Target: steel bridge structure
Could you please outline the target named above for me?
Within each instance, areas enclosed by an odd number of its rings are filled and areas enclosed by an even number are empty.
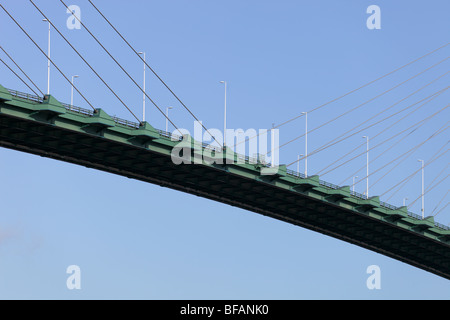
[[[61,103],[50,95],[40,97],[8,89],[0,85],[0,146],[91,168],[151,183],[203,197],[251,211],[321,233],[373,251],[422,269],[450,280],[450,228],[434,221],[433,216],[425,218],[407,211],[407,207],[396,207],[380,201],[378,195],[367,199],[362,195],[351,191],[349,186],[340,187],[322,180],[317,176],[306,177],[302,174],[289,170],[283,165],[278,166],[275,174],[268,174],[264,172],[273,169],[269,164],[231,152],[215,149],[182,136],[175,136],[167,132],[156,129],[146,122],[137,123],[110,116],[102,109],[88,110]],[[194,164],[176,164],[173,160],[173,149],[184,142],[190,153],[182,156],[191,159],[202,159]],[[204,154],[223,159],[222,163],[208,161]]]

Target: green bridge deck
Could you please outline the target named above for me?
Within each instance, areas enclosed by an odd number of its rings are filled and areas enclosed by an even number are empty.
[[[169,133],[155,129],[148,123],[138,124],[110,116],[100,109],[93,111],[62,104],[51,96],[38,97],[0,87],[0,146],[92,168],[156,184],[200,196],[248,210],[328,235],[382,254],[425,270],[450,280],[450,229],[435,222],[432,216],[424,219],[407,211],[406,207],[397,207],[381,202],[378,197],[365,198],[361,195],[351,192],[348,186],[340,187],[320,180],[318,176],[305,177],[281,165],[276,175],[264,175],[261,171],[269,169],[267,165],[244,157],[244,163],[221,164],[204,162],[200,164],[174,164],[171,158],[173,147],[180,142],[179,138],[174,139]],[[208,146],[199,145],[192,150],[191,157],[202,153]],[[241,156],[233,153],[230,157],[235,160]]]

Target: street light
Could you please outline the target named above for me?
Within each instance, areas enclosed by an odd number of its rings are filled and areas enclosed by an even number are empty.
[[[164,131],[168,132],[168,127],[169,111],[171,109],[173,109],[173,107],[167,107],[166,110],[166,130]]]
[[[355,179],[359,178],[357,177],[359,176],[354,176],[353,179],[352,188],[354,194],[355,192]]]
[[[74,82],[74,78],[78,78],[80,76],[78,75],[74,75],[73,77],[72,75],[71,88],[71,102],[70,106],[71,110],[73,106],[73,96]]]
[[[297,171],[299,174],[300,176],[300,158],[304,156],[305,155],[301,154],[299,156],[298,154],[297,167]]]
[[[145,108],[146,92],[145,94],[146,88],[146,56],[145,52],[138,52],[139,55],[143,55],[144,66],[143,67],[143,121],[145,121]]]
[[[409,199],[406,197],[404,198],[403,199],[403,206],[406,206],[406,201]]]
[[[366,197],[368,200],[369,196],[369,138],[368,136],[364,136],[362,137],[366,139],[366,163],[367,161],[366,168],[366,175],[367,173],[366,182]]]
[[[227,122],[226,124],[227,116],[227,82],[225,81],[220,81],[220,83],[224,84],[225,88],[225,92],[224,109],[224,124],[223,141],[223,146],[225,149],[226,145],[226,128]]]
[[[48,75],[47,84],[47,95],[51,94],[50,93],[50,47],[51,49],[50,42],[50,37],[51,25],[49,20],[45,19],[41,20],[44,22],[48,22],[48,55],[47,53],[48,61],[48,66],[47,70]]]
[[[305,115],[305,150],[305,178],[307,178],[307,165],[308,147],[308,135],[307,137],[308,131],[308,121],[307,112],[300,113]]]
[[[422,215],[422,219],[424,219],[424,160],[420,160],[419,158],[418,162],[421,162],[422,179],[422,192],[421,196],[422,200],[422,210],[421,208]]]

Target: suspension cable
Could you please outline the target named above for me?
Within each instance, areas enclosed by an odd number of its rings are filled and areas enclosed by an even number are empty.
[[[329,104],[339,100],[355,92],[376,82],[412,64],[448,46],[450,43],[446,43],[446,44],[438,48],[433,50],[422,56],[386,74],[382,75],[382,76],[363,85],[346,93],[319,106],[307,112],[309,113],[313,112]],[[304,116],[301,114],[280,124],[274,127],[274,128],[278,128],[298,118]]]
[[[450,202],[447,202],[447,204],[437,212],[434,216],[438,215],[438,214],[444,210],[450,203]]]
[[[440,177],[443,172],[447,169],[450,164],[450,163],[447,163],[447,164],[435,177],[428,185],[425,189],[426,191],[438,178],[439,177]]]
[[[423,196],[434,189],[436,187],[444,181],[449,177],[449,174],[446,175],[448,176],[444,176],[446,177],[442,179],[433,186],[427,190],[424,191],[423,195],[421,195],[414,200],[414,201],[409,204],[409,206],[411,206],[418,200]]]
[[[412,149],[414,150],[410,150],[411,154],[405,154],[405,158],[400,161],[387,172],[376,181],[372,184],[370,186],[371,188],[377,184],[380,181],[388,174],[397,167],[411,155],[412,155],[413,152],[417,151],[417,149]],[[437,154],[450,142],[448,141],[435,153]],[[433,181],[434,183],[434,180]]]
[[[134,79],[113,56],[94,35],[86,25],[81,21],[79,17],[72,12],[72,14],[80,23],[83,27],[100,46],[109,56],[120,68],[128,77],[138,88],[150,101],[159,111],[177,130],[178,128],[157,104],[148,95]],[[68,6],[61,0],[59,1],[66,7],[68,11],[70,11]]]
[[[313,132],[334,121],[342,117],[347,114],[356,110],[370,102],[374,101],[376,99],[397,88],[409,81],[419,76],[449,59],[450,55],[444,59],[422,71],[417,74],[398,84],[394,86],[372,98],[341,114],[330,120],[307,132],[308,134]],[[302,133],[304,134],[298,136],[279,146],[278,149],[280,149],[285,146],[295,141],[304,136],[305,136],[306,133]],[[268,154],[269,152],[265,153]]]
[[[37,96],[39,96],[23,79],[8,65],[5,61],[0,58],[0,62],[1,62],[22,82]]]
[[[398,187],[397,188],[397,189],[390,197],[385,200],[388,201],[397,193],[406,185],[408,184],[408,182],[422,169],[418,169],[418,170],[414,172],[414,173],[407,177],[398,184],[391,188],[388,192],[394,188]],[[410,206],[414,203],[412,203],[408,205]],[[442,153],[441,157],[443,155]]]
[[[15,61],[6,51],[1,45],[0,48],[6,55],[15,65],[27,78],[34,86],[42,95],[43,97],[44,95],[44,94],[40,89],[32,80],[27,74]],[[34,92],[33,89],[32,91]],[[38,96],[37,93],[36,95]]]
[[[409,176],[404,179],[386,191],[382,194],[379,196],[383,196],[402,183],[407,179],[410,178],[416,174],[422,169],[420,168],[415,171]],[[448,152],[448,150],[446,151],[434,159],[430,161],[424,165],[424,169],[426,167],[433,162],[438,159],[442,156]]]
[[[115,92],[106,82],[95,70],[84,58],[75,48],[64,36],[59,30],[41,10],[36,6],[32,0],[29,0],[33,5],[41,14],[51,25],[65,41],[77,54],[94,73],[103,83],[113,94],[122,104],[135,118],[140,124],[141,122],[140,120],[131,110]]]
[[[405,186],[414,176],[415,175],[411,175],[400,187],[398,187],[396,191],[389,196],[390,197],[385,200],[388,201]],[[446,141],[448,142],[446,143],[431,157],[429,161],[432,161],[436,160],[435,158],[448,143],[450,141]],[[396,166],[400,164],[402,162],[408,158],[406,157],[401,161],[396,165]],[[410,150],[411,154],[417,150],[418,149],[412,149],[414,150]],[[434,183],[434,180],[433,181]]]
[[[415,124],[411,127],[410,128],[414,127],[414,126],[418,125],[419,126],[413,129],[407,134],[381,153],[371,161],[369,162],[371,163],[378,159],[380,157],[385,153],[397,145],[406,138],[413,133],[428,121],[429,119],[422,122],[422,121]],[[342,184],[357,173],[358,172],[364,168],[366,166],[362,166],[357,170],[340,182],[339,184]],[[371,185],[372,186],[376,184],[376,182]],[[362,145],[361,143],[360,147]]]
[[[356,182],[358,183],[364,180],[369,176],[371,176],[381,170],[385,167],[396,161],[401,158],[407,153],[408,153],[412,150],[417,149],[430,140],[448,129],[449,128],[448,123],[448,121],[445,125],[440,128],[435,132],[428,138],[412,148],[389,162],[388,163],[372,172],[367,176],[366,176]],[[447,105],[444,109],[448,107],[449,105]],[[383,196],[386,192],[382,194]],[[444,126],[448,125],[447,126],[447,127]]]
[[[375,136],[373,138],[379,135],[410,115],[415,112],[447,90],[448,90],[449,86],[417,102],[412,104],[397,112],[374,123],[360,130],[355,132],[348,136],[337,141],[335,140],[356,129],[359,125],[349,130],[343,134],[329,142],[325,144],[308,154],[308,156],[311,156],[351,137],[363,131],[384,121],[389,119],[394,116],[422,102],[425,100],[430,99],[408,114],[395,122],[386,129],[382,131]],[[317,173],[318,175],[326,169],[338,162],[357,149],[360,146],[358,146],[351,151],[340,158],[331,163]],[[388,109],[401,102],[404,99],[391,106]],[[382,113],[387,110],[386,108]],[[381,112],[376,115],[377,117]],[[364,123],[368,121],[367,119]]]
[[[322,108],[351,94],[378,81],[416,62],[442,49],[449,45],[450,43],[447,43],[442,46],[429,52],[422,56],[390,72],[385,74],[380,77],[365,84],[342,95],[323,104],[307,112],[311,113]],[[273,127],[273,129],[276,129],[287,124],[292,121],[293,121],[305,115],[303,113],[301,114]],[[243,143],[248,141],[254,138],[259,137],[259,132],[258,134],[248,138],[245,141],[237,143]],[[302,135],[296,138],[297,140],[305,135]]]
[[[33,43],[40,51],[51,63],[65,79],[68,82],[72,85],[71,81],[60,69],[53,61],[44,51],[24,29],[14,18],[3,6],[1,3],[0,6],[5,12],[15,23],[22,31]],[[73,87],[88,104],[95,112],[97,110],[96,109],[78,89],[74,84]]]
[[[450,191],[450,189],[448,189],[444,196],[441,199],[435,207],[431,213],[432,214],[434,213],[439,206],[449,193]],[[433,216],[435,216],[438,214],[436,213],[437,214]],[[448,165],[447,166],[448,168]],[[438,212],[439,214],[439,211]]]
[[[435,116],[439,113],[448,108],[450,106],[448,105],[444,107],[433,114],[424,119],[423,119],[409,127],[381,142],[375,146],[369,149],[372,150],[389,141],[406,131],[419,124]],[[364,154],[366,153],[364,152],[358,154],[352,158],[348,160],[329,170],[322,174],[322,176],[334,170],[351,161]],[[291,163],[286,166],[289,166],[305,158],[304,156],[303,158],[302,158]]]
[[[94,8],[103,18],[110,26],[128,46],[136,55],[149,69],[168,90],[178,101],[189,113],[205,130],[205,131],[209,133],[212,138],[220,145],[220,144],[216,139],[203,124],[195,115],[182,101],[166,83],[162,79],[154,70],[141,56],[137,51],[114,26],[102,12],[95,6],[91,0],[88,0],[89,2]]]

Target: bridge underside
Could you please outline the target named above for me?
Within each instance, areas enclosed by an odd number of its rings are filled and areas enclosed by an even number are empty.
[[[344,207],[339,196],[325,201],[315,195],[312,188],[287,189],[277,185],[278,176],[254,178],[235,173],[229,165],[174,165],[168,152],[162,152],[156,147],[157,141],[130,143],[105,138],[104,131],[110,129],[92,126],[92,130],[87,127],[83,130],[73,130],[55,123],[55,113],[37,112],[33,119],[12,113],[4,113],[6,105],[0,101],[0,146],[92,168],[178,190],[248,210],[312,230],[359,246],[382,254],[425,270],[450,280],[450,250],[448,233],[444,233],[440,240],[432,239],[423,232],[428,228],[418,224],[408,229],[395,222],[404,218],[396,214],[389,215],[382,219],[371,214],[372,206],[362,204],[358,206]]]

